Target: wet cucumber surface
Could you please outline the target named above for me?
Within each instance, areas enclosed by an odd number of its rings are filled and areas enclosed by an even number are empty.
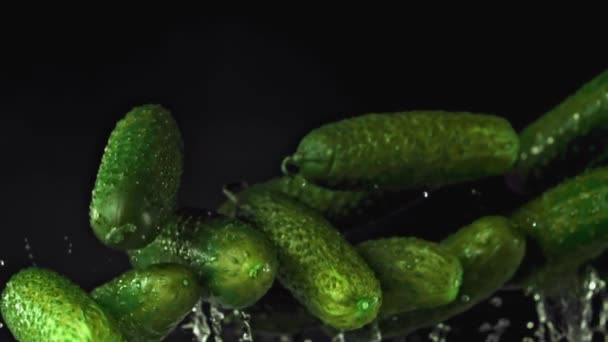
[[[565,181],[525,204],[515,211],[511,217],[521,231],[530,238],[535,240],[542,251],[548,267],[542,277],[549,279],[551,274],[555,275],[563,271],[569,272],[574,270],[587,261],[599,256],[608,246],[608,196],[608,168],[599,168],[590,170],[576,177]],[[544,282],[539,277],[538,281]]]
[[[191,310],[200,297],[201,291],[195,274],[185,266],[174,264],[163,264],[151,266],[141,270],[131,270],[96,288],[91,293],[91,297],[111,315],[116,319],[119,327],[127,341],[140,342],[162,341]]]
[[[119,330],[115,320],[82,289],[65,277],[53,271],[42,268],[26,268],[14,275],[6,285],[0,300],[0,309],[4,321],[15,338],[22,342],[126,342]]]
[[[240,194],[237,210],[237,216],[249,221],[267,236],[276,247],[279,260],[279,268],[278,279],[285,288],[315,316],[325,323],[337,329],[350,330],[359,328],[376,318],[382,301],[380,285],[373,272],[357,252],[328,221],[315,211],[282,194],[261,189],[254,191],[245,191]]]
[[[183,164],[181,135],[175,121],[167,110],[157,105],[144,105],[131,110],[117,124],[110,136],[101,161],[93,191],[90,206],[90,223],[97,238],[108,247],[124,250],[143,247],[154,239],[160,232],[160,226],[175,208],[177,195]]]
[[[511,169],[517,158],[520,140],[507,120],[496,116],[458,112],[426,111],[409,112],[369,114],[328,124],[313,130],[302,139],[295,153],[284,161],[284,170],[291,164],[296,166],[303,177],[312,182],[334,188],[387,189],[393,190],[458,183],[504,173]]]
[[[555,161],[559,159],[566,154],[575,140],[588,135],[595,131],[608,129],[608,71],[605,71],[582,86],[578,91],[567,98],[561,103],[523,129],[520,134],[520,154],[515,169],[519,177],[536,179],[544,177],[548,173],[553,172],[552,168]]]
[[[459,258],[463,268],[463,281],[457,299],[449,304],[435,308],[411,311],[381,320],[379,325],[384,337],[390,337],[403,336],[417,329],[434,325],[467,310],[486,298],[499,289],[508,281],[518,268],[523,258],[525,250],[525,240],[521,233],[514,229],[512,222],[501,216],[487,216],[479,219],[464,227],[441,242],[442,246]]]
[[[367,241],[356,246],[357,250],[368,264],[374,271],[382,286],[383,302],[379,315],[383,317],[413,310],[431,308],[447,304],[455,300],[460,288],[462,280],[462,266],[458,258],[446,249],[435,243],[414,238],[397,237]]]
[[[195,209],[182,209],[166,223],[161,234],[149,245],[141,249],[129,251],[130,261],[135,268],[141,268],[160,263],[179,263],[189,266],[197,274],[204,289],[206,299],[226,308],[241,308],[251,305],[263,296],[273,283],[278,267],[275,249],[265,236],[250,225],[237,219],[230,218]]]

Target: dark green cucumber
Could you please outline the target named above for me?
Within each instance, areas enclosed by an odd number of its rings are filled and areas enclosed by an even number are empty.
[[[608,71],[605,71],[584,85],[574,94],[570,96],[557,106],[533,122],[520,133],[520,154],[515,169],[517,174],[523,177],[530,177],[539,178],[552,168],[552,163],[568,150],[568,146],[576,140],[591,133],[595,130],[608,128]]]
[[[114,319],[97,304],[78,286],[63,276],[53,271],[39,268],[27,268],[12,276],[2,293],[0,308],[4,321],[15,338],[22,342],[58,341],[89,342],[119,342],[126,341],[122,336]]]
[[[140,342],[162,341],[193,308],[202,293],[195,274],[185,266],[174,264],[163,264],[161,265],[154,265],[142,270],[131,270],[93,290],[91,296],[94,300],[116,319],[124,337],[131,342]]]
[[[120,120],[112,132],[104,152],[92,195],[90,207],[90,223],[97,238],[107,246],[123,250],[143,247],[153,240],[160,232],[160,226],[175,208],[177,192],[182,172],[182,142],[179,130],[173,118],[167,110],[157,105],[145,105],[133,109]]]
[[[459,112],[453,113],[439,111],[369,114],[325,125],[312,131],[302,139],[295,154],[285,159],[283,167],[285,172],[290,163],[296,165],[303,177],[310,181],[333,188],[400,189],[456,183],[504,173],[510,170],[517,157],[519,144],[517,135],[505,119],[494,116]]]
[[[375,273],[381,284],[383,296],[383,303],[380,309],[380,316],[386,316],[419,309],[430,308],[447,304],[456,299],[462,280],[462,267],[457,257],[438,244],[414,238],[405,238],[398,237],[366,241],[356,247],[358,251]]]
[[[144,248],[128,252],[132,265],[136,268],[143,268],[153,264],[172,262],[187,265],[197,273],[204,288],[208,291],[205,295],[206,299],[226,308],[242,308],[253,304],[266,293],[273,283],[278,268],[276,252],[266,237],[248,224],[239,220],[220,216],[214,216],[202,211],[183,210],[169,220],[156,240]]]
[[[524,205],[514,212],[511,217],[521,231],[526,235],[537,242],[543,252],[548,268],[544,273],[553,274],[575,270],[583,263],[600,255],[608,246],[608,168],[600,168],[590,170],[547,191],[537,198]]]
[[[465,311],[488,297],[503,286],[517,270],[524,255],[525,247],[525,239],[513,226],[512,222],[505,218],[497,216],[491,216],[478,219],[441,242],[442,246],[459,258],[463,268],[463,279],[458,299],[444,306],[428,309],[411,311],[383,319],[379,323],[380,329],[385,337],[403,336],[417,329],[434,325]]]
[[[241,193],[238,200],[237,215],[255,224],[257,228],[266,234],[276,247],[279,259],[279,269],[278,278],[282,285],[290,291],[294,297],[314,315],[327,324],[337,329],[350,330],[358,328],[374,320],[378,313],[382,300],[380,285],[370,268],[355,250],[328,221],[315,211],[282,194],[262,189],[250,189]]]
[[[538,242],[545,256],[549,262],[559,262],[578,263],[598,256],[608,245],[608,168],[600,168],[590,170],[574,178],[567,180],[516,210],[511,217],[521,231]]]
[[[323,214],[323,216],[332,222],[343,222],[354,217],[361,216],[363,210],[371,206],[375,199],[380,197],[379,192],[361,191],[348,191],[328,189],[317,185],[308,181],[300,175],[296,174],[275,178],[266,182],[253,185],[255,187],[264,187],[284,194],[314,209]],[[228,200],[219,211],[225,214],[229,214],[235,205]]]

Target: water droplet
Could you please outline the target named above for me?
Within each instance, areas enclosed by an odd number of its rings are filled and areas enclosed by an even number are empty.
[[[423,197],[426,198],[430,197],[429,196],[429,193],[426,191],[423,192]]]
[[[466,295],[462,295],[461,297],[461,301],[465,302],[465,303],[470,301],[470,297],[469,296],[465,294]]]
[[[498,297],[494,297],[490,299],[489,303],[493,306],[499,308],[501,307],[503,303],[502,298]]]
[[[1,259],[0,260],[0,267],[6,266],[5,265],[5,261]]]

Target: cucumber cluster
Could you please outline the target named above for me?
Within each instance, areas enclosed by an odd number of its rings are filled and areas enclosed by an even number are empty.
[[[581,137],[601,130],[608,122],[608,77],[606,71],[518,134],[505,119],[494,115],[464,112],[422,111],[366,114],[321,126],[303,137],[294,154],[285,158],[281,168],[285,175],[235,192],[226,191],[228,199],[214,211],[179,207],[177,197],[183,166],[183,145],[179,128],[168,110],[158,105],[146,105],[130,110],[111,133],[101,161],[90,204],[90,225],[95,236],[107,247],[127,253],[133,268],[87,293],[64,276],[44,268],[31,267],[14,274],[0,296],[0,311],[8,327],[18,341],[162,341],[201,299],[225,309],[246,309],[252,316],[253,330],[283,334],[318,326],[330,332],[340,331],[357,340],[373,324],[387,337],[402,336],[417,329],[439,323],[465,311],[485,299],[511,281],[517,286],[550,290],[560,276],[571,273],[602,255],[608,246],[608,167],[597,167],[605,157],[601,151],[589,160],[591,166],[579,175],[539,192],[536,197],[512,212],[478,218],[439,241],[426,241],[403,229],[401,235],[376,237],[354,244],[348,240],[342,223],[367,220],[374,206],[400,206],[399,194],[411,190],[443,187],[504,175],[512,186],[512,179],[533,179],[546,172],[549,165]],[[539,248],[543,260],[528,261],[526,244],[531,241]]]

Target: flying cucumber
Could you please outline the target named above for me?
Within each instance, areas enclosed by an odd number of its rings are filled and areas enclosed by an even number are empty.
[[[227,308],[242,308],[253,304],[266,293],[273,283],[278,268],[276,253],[273,247],[264,235],[246,223],[236,219],[216,215],[200,210],[182,209],[166,223],[161,234],[152,243],[141,249],[128,251],[132,265],[136,268],[144,268],[150,265],[161,263],[178,263],[187,265],[195,271],[206,292],[204,296],[207,300]]]
[[[142,270],[131,270],[100,286],[92,291],[91,297],[110,314],[115,318],[125,338],[131,342],[140,342],[162,341],[191,310],[201,296],[201,289],[195,274],[185,266],[174,264],[154,265]]]
[[[249,221],[266,234],[276,247],[279,260],[278,280],[302,304],[315,316],[325,323],[337,329],[350,330],[359,328],[375,319],[378,313],[382,300],[380,285],[373,272],[361,257],[330,223],[314,210],[282,194],[263,189],[249,189],[239,194],[237,216]]]
[[[107,246],[123,250],[143,247],[154,239],[160,232],[160,226],[176,207],[176,196],[182,172],[182,142],[179,130],[169,111],[158,105],[144,105],[131,110],[117,124],[110,136],[101,161],[93,191],[90,207],[90,223],[97,238]]]
[[[324,217],[333,222],[344,222],[361,216],[366,208],[370,207],[375,200],[380,199],[381,195],[378,191],[352,191],[328,189],[317,185],[308,181],[299,174],[282,176],[265,182],[256,184],[252,187],[263,187],[273,191],[277,191],[302,203],[322,213]],[[234,203],[228,200],[219,211],[225,214],[229,214],[234,208]]]
[[[53,271],[41,268],[26,268],[11,277],[2,294],[0,308],[4,321],[15,338],[22,342],[38,342],[42,341],[55,342],[122,342],[127,340],[122,337],[116,321],[97,304],[78,286],[63,276]]]
[[[567,180],[516,210],[511,217],[521,231],[536,242],[542,251],[548,267],[544,272],[547,279],[549,274],[554,274],[573,271],[585,262],[597,257],[608,247],[608,168],[599,168],[590,170],[574,178]]]
[[[385,338],[405,335],[417,329],[434,325],[467,310],[486,298],[499,289],[508,281],[518,268],[524,255],[525,249],[525,238],[516,230],[508,219],[498,216],[487,216],[479,219],[461,229],[441,242],[442,246],[459,258],[463,268],[463,278],[458,299],[446,305],[434,308],[411,311],[383,319],[379,321],[380,330]]]
[[[575,93],[567,98],[561,103],[523,129],[519,135],[520,139],[520,154],[515,169],[515,174],[520,178],[519,182],[523,182],[524,178],[543,178],[555,168],[555,163],[562,159],[568,160],[580,153],[574,145],[577,140],[589,135],[596,131],[608,129],[608,69],[585,84]]]
[[[456,183],[504,173],[510,170],[517,157],[519,145],[518,137],[507,120],[496,116],[459,112],[425,111],[369,114],[324,125],[308,133],[301,141],[294,155],[286,158],[283,163],[283,171],[289,173],[289,165],[295,165],[304,178],[310,181],[333,188],[388,189],[403,189]]]
[[[380,316],[383,317],[417,309],[430,308],[447,304],[456,299],[462,280],[462,267],[458,258],[446,249],[435,243],[414,238],[397,237],[367,241],[358,245],[357,250],[375,273],[381,284],[383,297],[383,303],[380,309]]]

